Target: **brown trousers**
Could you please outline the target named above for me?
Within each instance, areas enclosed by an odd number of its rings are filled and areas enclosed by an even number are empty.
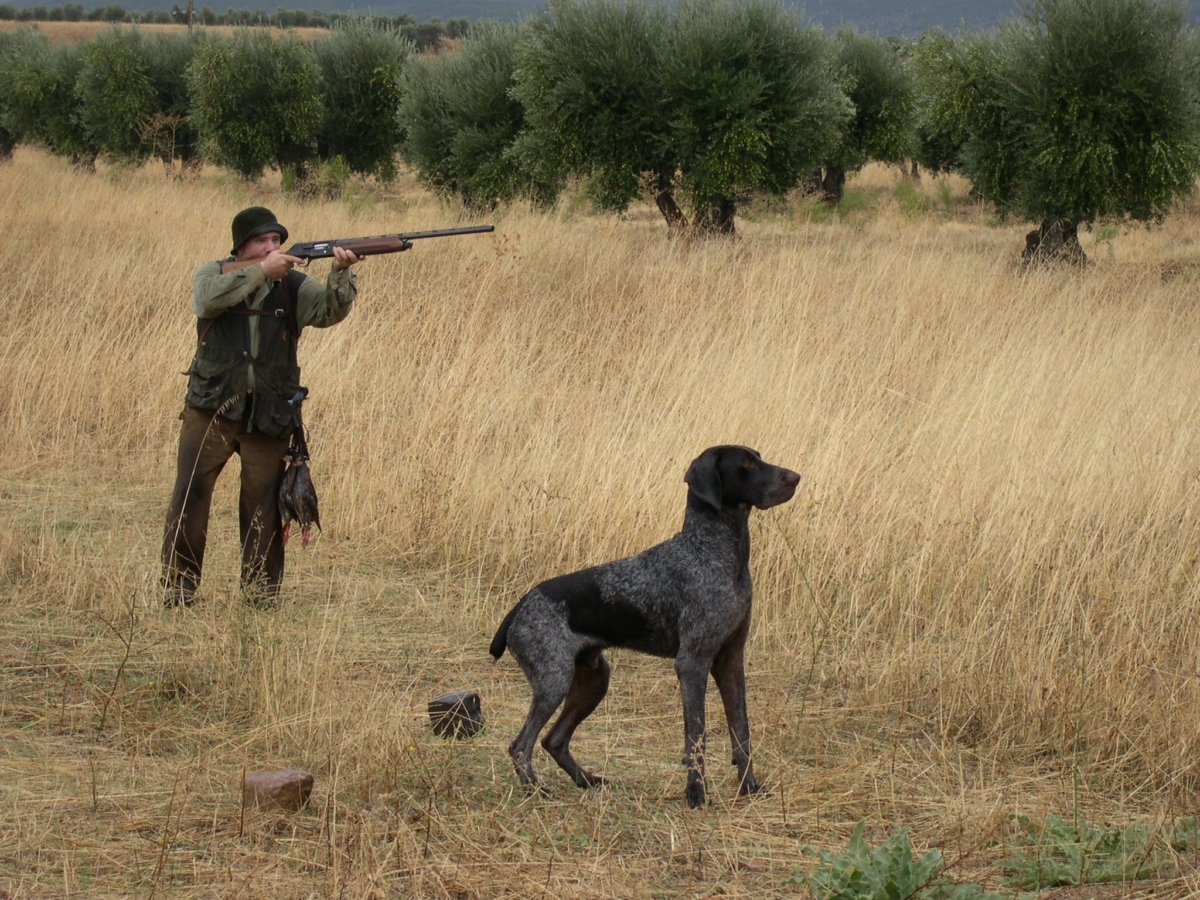
[[[162,550],[163,580],[169,596],[177,602],[189,603],[200,582],[212,496],[218,476],[234,452],[239,454],[241,463],[239,519],[242,554],[241,582],[244,590],[265,593],[268,601],[278,593],[284,570],[284,549],[281,532],[278,494],[284,470],[282,459],[289,442],[287,438],[271,438],[259,432],[246,432],[244,422],[231,420],[207,411],[185,407],[182,416],[176,480],[170,501]]]

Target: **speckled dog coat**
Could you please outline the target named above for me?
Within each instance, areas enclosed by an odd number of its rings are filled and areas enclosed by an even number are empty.
[[[531,758],[535,739],[561,702],[563,711],[541,744],[581,788],[602,784],[604,780],[582,769],[568,748],[575,729],[599,704],[608,689],[611,668],[602,651],[615,645],[674,660],[682,692],[685,727],[684,763],[688,768],[687,799],[691,808],[704,804],[705,695],[710,670],[721,694],[743,795],[760,790],[752,769],[750,736],[745,698],[744,647],[749,628],[751,600],[749,513],[752,506],[764,509],[790,501],[801,478],[793,471],[764,462],[754,449],[728,445],[708,448],[692,463],[684,477],[689,487],[683,529],[674,537],[639,554],[543,582],[527,593],[503,620],[489,648],[497,661],[508,648],[531,684],[533,697],[525,724],[508,749],[522,784],[536,784]]]

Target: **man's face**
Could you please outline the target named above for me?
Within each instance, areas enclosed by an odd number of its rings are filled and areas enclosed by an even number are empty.
[[[235,254],[235,260],[254,259],[265,256],[281,247],[281,236],[275,232],[268,232],[249,239],[238,248]]]

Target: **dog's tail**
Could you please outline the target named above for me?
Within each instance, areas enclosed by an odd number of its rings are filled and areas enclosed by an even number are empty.
[[[489,650],[494,659],[498,661],[505,651],[507,647],[507,634],[515,617],[524,600],[515,605],[506,616],[500,625],[490,645]]]

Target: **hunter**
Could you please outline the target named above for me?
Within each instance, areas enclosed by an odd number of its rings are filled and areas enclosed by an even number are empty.
[[[231,257],[201,265],[193,276],[194,313],[197,319],[197,344],[182,413],[176,477],[168,512],[162,550],[164,598],[167,607],[192,605],[200,582],[211,502],[217,478],[234,452],[240,455],[241,468],[239,519],[242,553],[241,582],[246,602],[267,609],[277,607],[284,570],[284,546],[278,497],[291,435],[299,425],[300,369],[297,360],[297,342],[305,326],[330,327],[347,318],[358,290],[352,268],[360,258],[341,247],[335,248],[332,268],[324,283],[292,269],[302,261],[280,249],[289,234],[268,208],[251,206],[233,217]]]

